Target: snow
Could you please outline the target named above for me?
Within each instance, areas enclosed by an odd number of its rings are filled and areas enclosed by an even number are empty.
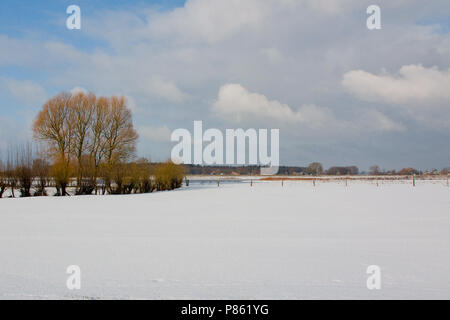
[[[206,184],[195,183],[181,190],[140,195],[115,196],[45,197],[21,199],[0,199],[0,299],[51,299],[55,298],[74,299],[332,299],[340,298],[384,299],[448,299],[450,295],[450,190],[443,181],[420,181],[415,188],[408,182],[374,183],[353,181],[346,186],[344,182],[319,182],[314,188],[311,182],[293,181],[254,182],[252,188],[247,181],[239,183]],[[381,266],[382,290],[367,290],[368,265]],[[81,290],[69,290],[66,286],[68,265],[78,265],[81,269]]]

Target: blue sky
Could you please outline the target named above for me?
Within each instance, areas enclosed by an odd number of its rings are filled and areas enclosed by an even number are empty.
[[[443,1],[377,1],[381,8],[382,30],[370,31],[365,26],[367,15],[365,11],[371,1],[343,0],[259,0],[117,1],[109,0],[87,1],[22,1],[2,0],[0,7],[0,150],[8,144],[29,139],[31,122],[46,99],[61,91],[86,90],[100,95],[123,94],[129,101],[140,136],[138,153],[159,161],[168,158],[172,144],[169,140],[171,130],[182,127],[192,130],[193,120],[203,120],[205,127],[228,128],[280,128],[280,160],[282,164],[305,165],[313,161],[321,161],[326,165],[359,165],[363,170],[376,163],[386,169],[412,166],[423,169],[450,167],[450,35],[450,3]],[[82,30],[66,30],[66,7],[72,4],[80,6],[82,13]]]

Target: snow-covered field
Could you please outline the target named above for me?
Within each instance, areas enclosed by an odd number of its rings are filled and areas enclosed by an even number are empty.
[[[74,298],[140,298],[161,299],[182,298],[205,299],[248,299],[358,298],[367,299],[390,298],[450,298],[450,190],[443,181],[421,182],[414,188],[408,183],[385,183],[378,186],[369,182],[351,182],[347,187],[341,182],[318,183],[314,188],[310,182],[285,182],[283,188],[280,182],[255,182],[252,187],[247,183],[223,184],[218,188],[216,184],[195,184],[177,191],[138,195],[120,196],[50,197],[0,200],[0,299],[29,298],[33,299]],[[81,269],[81,290],[69,290],[66,286],[66,267],[77,264]],[[381,266],[382,290],[368,290],[366,285],[368,265]]]

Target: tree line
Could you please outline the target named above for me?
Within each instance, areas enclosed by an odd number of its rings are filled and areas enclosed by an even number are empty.
[[[430,175],[446,175],[450,173],[450,168],[444,168],[440,171],[436,169],[422,171],[414,168],[410,167],[403,168],[399,170],[389,170],[381,169],[379,165],[374,165],[369,168],[369,172],[361,172],[357,166],[333,166],[326,170],[325,171],[321,163],[317,162],[313,162],[307,167],[306,167],[301,171],[305,174],[312,175],[319,175],[323,174],[330,175],[356,175],[360,174],[381,175],[423,175],[421,174]]]
[[[398,170],[386,170],[382,169],[377,165],[371,166],[368,172],[361,171],[357,166],[333,166],[327,169],[326,170],[320,162],[313,162],[306,167],[296,166],[280,166],[277,175],[289,175],[293,176],[304,175],[310,175],[314,176],[321,175],[334,175],[338,176],[343,175],[357,175],[361,174],[380,175],[422,175],[446,175],[450,173],[450,167],[444,168],[441,170],[433,169],[423,171],[409,167]],[[259,175],[261,167],[252,165],[246,166],[212,166],[190,165],[185,165],[185,173],[191,175]]]
[[[157,190],[171,190],[181,186],[184,176],[184,168],[169,161],[163,164],[152,164],[148,159],[142,158],[136,161],[136,146],[138,135],[133,125],[132,115],[124,97],[98,97],[92,93],[86,94],[81,92],[76,94],[62,93],[48,100],[43,106],[33,123],[32,127],[35,145],[30,143],[8,148],[5,156],[0,158],[0,198],[7,188],[11,188],[11,196],[15,197],[15,190],[19,190],[22,197],[46,195],[48,186],[56,187],[56,195],[64,196],[69,194],[67,188],[73,186],[75,195],[145,193]]]

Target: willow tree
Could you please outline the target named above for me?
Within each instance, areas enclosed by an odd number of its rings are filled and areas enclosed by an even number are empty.
[[[77,176],[77,194],[90,194],[97,189],[97,178],[103,164],[105,181],[109,188],[111,181],[111,174],[116,166],[131,159],[134,155],[138,136],[133,126],[131,110],[127,107],[125,97],[97,97],[92,94],[79,93],[75,94],[63,93],[52,98],[46,102],[33,124],[34,137],[45,144],[53,160],[52,175],[55,180],[60,195],[67,195],[66,188],[71,176]]]
[[[91,160],[87,154],[88,149],[92,143],[92,123],[95,112],[96,104],[96,99],[95,95],[91,94],[77,93],[71,97],[70,103],[71,113],[71,119],[73,126],[72,153],[76,161],[76,166],[77,184],[78,188],[77,193],[82,194],[90,193],[94,190],[91,186],[86,184],[85,179],[91,170]]]
[[[108,103],[109,99],[104,97],[99,97],[96,101],[94,113],[92,118],[91,127],[91,142],[88,148],[89,155],[89,159],[92,165],[92,169],[90,177],[90,182],[94,189],[97,195],[98,188],[97,179],[100,173],[100,169],[104,155],[105,151],[106,141],[104,134],[105,129],[107,125]]]
[[[33,132],[35,138],[46,143],[49,153],[53,156],[54,164],[55,181],[58,191],[62,196],[67,195],[66,188],[69,182],[70,175],[71,153],[72,141],[74,137],[74,124],[71,115],[71,99],[72,95],[67,93],[62,93],[47,101],[38,115],[33,124]]]
[[[135,153],[138,136],[136,131],[133,126],[132,117],[130,109],[128,108],[124,97],[117,97],[113,96],[109,100],[106,118],[106,124],[103,135],[104,139],[105,173],[105,179],[106,187],[110,193],[111,191],[111,178],[115,168],[119,168],[121,163],[125,162],[133,157]]]

